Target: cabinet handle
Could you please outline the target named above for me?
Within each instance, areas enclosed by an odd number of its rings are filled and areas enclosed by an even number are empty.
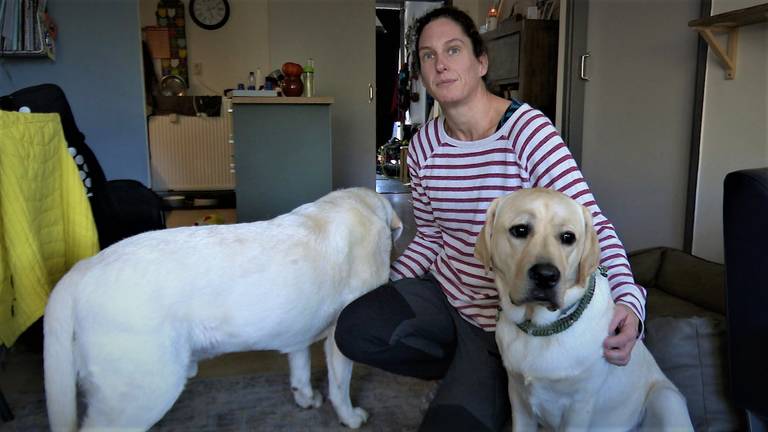
[[[587,58],[592,54],[589,53],[585,53],[587,54],[582,55],[580,61],[580,69],[579,78],[585,81],[589,81],[591,79],[590,78],[586,76],[586,62]]]
[[[373,85],[370,83],[369,82],[368,89],[368,98],[369,98],[368,102],[371,103],[372,103],[374,98]]]

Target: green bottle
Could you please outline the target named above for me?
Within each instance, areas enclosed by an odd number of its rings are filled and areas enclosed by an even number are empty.
[[[303,74],[304,87],[303,96],[306,97],[315,97],[314,67],[314,62],[312,58],[309,58],[306,65],[302,68],[304,69]]]

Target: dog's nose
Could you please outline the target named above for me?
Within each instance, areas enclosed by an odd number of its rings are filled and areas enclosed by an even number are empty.
[[[529,269],[528,274],[529,278],[533,281],[536,287],[540,289],[550,289],[556,286],[560,277],[560,272],[554,265],[548,264],[535,264]]]

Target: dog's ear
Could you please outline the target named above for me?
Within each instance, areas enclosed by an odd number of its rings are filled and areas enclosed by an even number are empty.
[[[489,271],[492,263],[491,246],[491,235],[494,223],[496,210],[501,199],[502,198],[496,198],[490,205],[486,213],[486,220],[477,238],[474,253],[475,257],[479,259],[483,264],[487,273]]]
[[[394,210],[390,208],[390,227],[392,238],[392,242],[398,239],[402,233],[403,229],[403,225],[401,220],[398,216],[394,211]]]
[[[585,238],[581,247],[583,247],[579,264],[579,273],[577,283],[580,286],[586,286],[590,276],[596,269],[599,263],[600,251],[596,230],[593,225],[593,220],[589,210],[585,207],[581,206],[584,217],[584,226]]]

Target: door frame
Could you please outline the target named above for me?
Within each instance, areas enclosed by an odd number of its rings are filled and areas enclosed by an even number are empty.
[[[585,81],[579,78],[582,58],[581,56],[587,53],[587,27],[589,4],[587,0],[569,0],[562,3],[566,7],[565,24],[564,55],[562,105],[562,118],[561,133],[562,137],[567,144],[577,163],[581,166],[582,144],[583,108],[584,101]]]

